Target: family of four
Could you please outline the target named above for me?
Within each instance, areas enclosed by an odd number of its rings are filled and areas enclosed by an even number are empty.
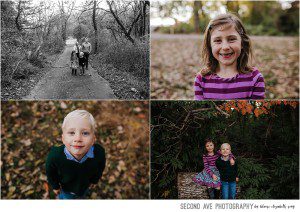
[[[85,38],[83,43],[80,45],[77,41],[76,43],[71,54],[70,65],[71,70],[72,68],[72,75],[77,75],[77,70],[78,68],[82,71],[78,74],[80,75],[84,75],[85,73],[85,69],[88,70],[88,61],[90,53],[91,53],[92,47],[88,40],[88,38]]]

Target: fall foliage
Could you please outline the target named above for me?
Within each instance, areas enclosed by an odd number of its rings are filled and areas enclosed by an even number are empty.
[[[222,143],[229,143],[239,165],[239,180],[238,184],[241,188],[241,199],[298,199],[299,193],[299,177],[298,173],[299,165],[299,124],[298,120],[299,114],[299,102],[283,100],[269,101],[240,101],[152,101],[151,106],[151,199],[178,199],[177,181],[178,173],[185,172],[199,172],[203,170],[202,156],[204,152],[204,145],[205,139],[210,138],[216,143],[215,152]]]
[[[200,35],[169,35],[153,34],[151,38],[151,99],[168,99],[177,100],[194,98],[194,92],[193,88],[195,75],[200,72],[203,67],[201,60],[201,47],[203,39]],[[299,50],[298,46],[299,40],[297,37],[279,37],[257,36],[252,36],[251,39],[253,46],[254,59],[252,65],[258,68],[263,75],[265,81],[266,99],[293,99],[299,97],[299,64],[298,60],[299,56]],[[272,45],[275,43],[280,43],[280,45]]]
[[[88,101],[10,101],[6,102],[2,102],[1,149],[2,153],[1,162],[1,195],[3,199],[35,199],[54,198],[54,194],[50,186],[47,182],[47,178],[45,174],[45,160],[51,146],[56,145],[61,145],[61,126],[64,116],[73,110],[78,109],[84,109],[93,114],[97,124],[96,134],[97,140],[106,150],[107,163],[102,178],[95,189],[92,189],[90,198],[95,199],[111,199],[148,198],[149,186],[149,141],[148,102]]]

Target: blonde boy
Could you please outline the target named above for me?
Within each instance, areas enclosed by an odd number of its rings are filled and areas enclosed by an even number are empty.
[[[220,174],[221,184],[222,198],[225,199],[235,199],[236,193],[236,181],[238,181],[238,173],[237,162],[235,161],[234,165],[231,165],[229,156],[231,153],[231,146],[227,143],[223,143],[220,148],[221,152],[221,157],[219,157],[216,161],[216,166],[218,169]]]
[[[89,187],[93,185],[97,184],[102,175],[105,165],[105,151],[103,147],[98,144],[95,144],[96,139],[95,134],[95,121],[92,115],[88,112],[84,110],[76,110],[69,113],[64,119],[62,126],[62,140],[64,145],[57,147],[52,147],[46,161],[46,172],[49,184],[51,185],[55,193],[59,199],[82,199],[86,197]]]

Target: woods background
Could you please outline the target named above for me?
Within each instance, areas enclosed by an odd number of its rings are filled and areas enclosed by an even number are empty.
[[[150,62],[149,55],[149,15],[150,3],[146,1],[133,1],[75,0],[53,0],[49,1],[37,0],[15,0],[13,1],[1,1],[1,77],[2,99],[19,99],[28,94],[28,89],[39,80],[46,71],[50,71],[51,66],[64,48],[68,37],[75,37],[80,43],[83,37],[88,37],[92,45],[92,55],[90,59],[92,66],[98,70],[98,74],[107,80],[113,88],[117,97],[123,99],[149,99],[149,66]],[[134,96],[130,88],[137,90],[139,95]]]
[[[196,102],[188,101],[152,101],[151,106],[151,198],[158,199],[178,199],[177,176],[179,172],[200,172],[204,169],[202,157],[204,150],[204,142],[206,138],[210,138],[216,143],[215,151],[225,142],[231,144],[232,152],[236,157],[239,165],[239,180],[238,184],[241,188],[241,199],[299,199],[299,120],[299,101],[215,101]]]
[[[201,70],[204,65],[201,60],[201,47],[205,28],[211,18],[220,13],[230,12],[238,16],[243,22],[252,42],[254,59],[253,57],[252,65],[258,67],[265,79],[266,87],[266,98],[274,99],[299,98],[299,18],[299,1],[163,1],[158,2],[151,2],[151,27],[152,31],[151,40],[151,97],[154,99],[172,99],[176,100],[189,99],[193,99],[194,95],[193,86],[195,76]]]
[[[47,182],[47,178],[45,172],[45,161],[50,149],[53,145],[61,145],[61,127],[64,117],[70,112],[76,109],[84,109],[90,112],[94,116],[97,125],[96,132],[97,143],[101,144],[105,149],[107,162],[103,175],[96,188],[92,190],[89,198],[96,199],[145,199],[149,197],[149,141],[148,102],[130,102],[64,101],[32,101],[10,102],[2,102],[1,135],[1,199],[41,199],[54,198],[54,194]]]

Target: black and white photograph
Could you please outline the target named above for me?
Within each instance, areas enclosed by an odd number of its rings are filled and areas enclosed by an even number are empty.
[[[16,0],[14,1],[1,1],[1,100],[39,100],[52,99],[56,100],[63,99],[109,99],[140,100],[149,98],[149,13],[150,1],[132,1],[68,0],[54,0],[50,1],[36,0],[25,1]]]

